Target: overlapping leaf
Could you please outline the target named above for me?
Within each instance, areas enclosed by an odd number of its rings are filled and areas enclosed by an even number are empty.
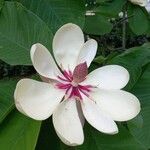
[[[135,138],[136,139],[143,145],[148,149],[150,148],[150,116],[149,118],[150,112],[150,64],[148,64],[144,69],[144,71],[141,77],[136,84],[132,90],[132,94],[133,92],[139,99],[140,100],[142,109],[141,114],[143,121],[142,125],[140,126],[136,126],[133,121],[135,121],[134,120],[129,123],[129,128],[131,132]]]
[[[4,3],[4,0],[0,0],[0,12],[2,8]]]
[[[35,148],[38,135],[41,123],[42,122],[35,121],[31,119],[24,116],[18,112],[15,111],[11,113],[0,126],[0,149],[5,150],[34,150]]]
[[[17,0],[21,3],[28,9],[34,13],[38,16],[52,29],[53,33],[55,33],[58,28],[67,23],[70,22],[74,23],[80,26],[81,27],[83,27],[84,23],[85,9],[85,5],[84,0],[46,0]]]
[[[138,35],[142,34],[146,34],[147,30],[148,32],[149,26],[149,19],[148,14],[144,8],[137,6],[129,4],[128,7],[127,11],[128,13],[129,21],[129,25],[131,29],[134,33]]]
[[[102,16],[104,15],[97,14],[93,16],[87,16],[85,20],[85,22],[84,31],[88,34],[98,35],[102,35],[110,32],[111,31],[113,26],[112,25],[108,20],[108,17]]]
[[[106,0],[106,2],[100,4],[100,6],[96,8],[95,8],[94,12],[95,11],[106,16],[111,18],[112,17],[118,17],[118,13],[120,13],[121,12],[123,7],[124,7],[124,5],[126,2],[126,0],[110,0],[112,1]]]
[[[3,120],[14,107],[14,99],[13,95],[14,91],[17,81],[17,79],[3,79],[5,80],[0,80],[0,124]]]
[[[30,57],[30,47],[35,43],[39,42],[43,44],[49,48],[50,50],[50,46],[52,38],[52,34],[50,30],[44,22],[38,17],[31,12],[24,8],[20,3],[14,2],[5,2],[5,3],[1,12],[0,19],[0,59],[10,64],[17,65],[17,64],[22,65],[29,65],[31,64]]]

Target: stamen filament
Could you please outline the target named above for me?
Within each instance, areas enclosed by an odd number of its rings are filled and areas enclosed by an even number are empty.
[[[71,77],[70,76],[67,71],[64,71],[63,73],[64,77],[70,81],[72,81]]]
[[[89,94],[84,91],[85,90],[79,89],[85,96],[89,97]]]
[[[70,82],[68,80],[61,77],[62,76],[56,76],[61,80],[66,82]]]
[[[63,73],[63,77],[59,76],[58,75],[58,79],[62,80],[60,81],[56,84],[57,89],[58,88],[63,90],[67,90],[65,91],[65,95],[68,95],[69,98],[74,97],[77,99],[82,100],[83,100],[82,95],[83,94],[88,97],[89,97],[89,92],[91,92],[91,89],[94,87],[90,85],[80,85],[80,84],[75,82],[73,79],[73,73],[70,71],[66,72],[68,71],[64,71]]]

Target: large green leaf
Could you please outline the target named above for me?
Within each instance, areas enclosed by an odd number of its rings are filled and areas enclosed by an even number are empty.
[[[85,4],[84,0],[46,0],[17,0],[20,2],[27,8],[33,12],[42,19],[42,20],[46,22],[48,26],[52,29],[53,33],[55,33],[58,28],[66,23],[71,22],[77,24],[82,27],[83,27],[84,23],[85,9]]]
[[[20,3],[14,2],[5,2],[5,3],[2,10],[0,14],[0,59],[10,64],[17,65],[17,64],[22,65],[29,65],[31,64],[30,57],[30,47],[35,43],[39,42],[43,44],[49,48],[50,50],[50,46],[52,39],[52,34],[48,27],[40,18],[35,15],[30,11],[26,10]]]
[[[141,117],[142,115],[143,121],[142,126],[138,126],[134,125],[134,120],[129,123],[128,124],[130,130],[132,134],[135,138],[136,139],[143,145],[148,149],[150,148],[150,64],[148,65],[147,65],[144,71],[144,72],[141,77],[138,81],[137,83],[132,90],[132,94],[133,92],[139,99],[141,103],[141,109],[142,107],[141,113]]]
[[[2,8],[4,3],[4,0],[0,0],[0,12]]]
[[[108,20],[108,17],[106,17],[100,14],[98,14],[94,16],[87,16],[85,20],[85,22],[84,31],[88,34],[98,35],[102,35],[110,32],[111,31],[113,26],[112,25]]]
[[[5,80],[0,80],[0,124],[3,120],[14,107],[14,99],[13,95],[14,91],[17,81],[17,79],[3,79]]]
[[[126,0],[109,0],[111,1],[107,0],[106,2],[102,3],[99,7],[95,8],[95,10],[96,12],[107,16],[111,18],[112,17],[118,17],[118,13],[121,12],[123,7],[126,2]]]
[[[130,16],[129,19],[129,25],[131,29],[134,33],[138,35],[143,34],[144,34],[148,31],[149,27],[149,20],[148,15],[145,9],[138,6],[129,4],[128,9],[128,16]]]
[[[62,150],[61,148],[61,144],[60,140],[56,134],[56,133],[53,127],[52,121],[52,117],[42,122],[41,128],[38,140],[36,147],[36,150]]]
[[[41,122],[35,121],[31,119],[26,117],[18,112],[14,111],[15,112],[12,112],[0,126],[0,149],[5,150],[34,150],[35,148],[36,143],[38,135],[40,128]]]

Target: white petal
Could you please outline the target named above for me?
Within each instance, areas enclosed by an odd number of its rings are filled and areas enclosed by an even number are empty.
[[[68,67],[72,72],[75,67],[77,62],[77,61],[80,50],[84,43],[84,36],[82,31],[79,26],[76,25],[71,23],[68,23],[61,27],[56,33],[53,40],[53,52],[57,62],[62,69],[64,69],[68,70]]]
[[[92,72],[87,76],[86,80],[83,81],[82,84],[88,84],[99,87],[99,88],[104,89],[123,89],[121,88],[125,87],[129,80],[129,74],[127,70],[123,67],[118,65],[108,65],[97,69]]]
[[[120,90],[97,90],[92,93],[91,92],[91,96],[96,102],[99,106],[101,110],[106,112],[111,116],[113,120],[118,121],[126,121],[131,119],[135,117],[140,111],[140,104],[138,99],[132,94],[128,92]]]
[[[15,100],[15,104],[19,111],[28,116],[36,120],[43,120],[48,118],[52,113],[62,99],[64,95],[64,91],[60,91],[59,89],[55,89],[54,86],[47,83],[37,81],[29,79],[21,79],[17,84],[14,95]]]
[[[42,45],[43,44],[38,43],[36,44],[34,44],[31,48],[31,49],[30,53],[32,62],[34,67],[38,73],[42,76],[53,79],[57,79],[57,75],[61,75],[61,73],[58,68],[57,65],[56,65],[54,60],[50,53],[47,49],[47,48]]]
[[[86,62],[88,67],[89,67],[95,56],[97,51],[97,46],[98,46],[97,42],[93,39],[91,39],[87,41],[83,46],[81,50],[79,55],[78,59],[77,63],[78,61],[78,64],[85,62]]]
[[[89,123],[90,124],[95,128],[101,132],[109,134],[114,134],[118,133],[118,129],[116,123],[106,114],[102,111],[100,109],[97,104],[93,101],[89,99],[86,97],[85,96],[82,102],[81,100],[81,104],[83,112],[83,113],[86,119]]]
[[[78,112],[76,105],[76,101],[73,99],[70,99],[63,101],[58,107],[53,114],[53,121],[54,127],[56,131],[57,134],[64,143],[71,146],[81,145],[83,143],[84,139],[83,131],[81,122],[79,117]]]
[[[147,8],[145,9],[149,12],[147,13],[150,13],[150,1],[149,1],[145,8]]]
[[[143,7],[144,7],[148,4],[149,0],[129,0],[134,4],[139,5]]]

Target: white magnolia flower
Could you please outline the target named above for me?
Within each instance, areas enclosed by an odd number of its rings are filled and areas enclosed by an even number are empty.
[[[83,33],[77,25],[70,23],[61,27],[54,36],[53,43],[53,52],[59,68],[57,66],[53,58],[47,49],[42,44],[34,44],[31,49],[31,58],[33,65],[38,73],[43,77],[45,77],[47,82],[41,82],[30,79],[23,79],[18,82],[14,95],[17,109],[24,114],[36,120],[42,120],[46,119],[52,115],[54,127],[58,136],[65,144],[73,146],[82,144],[84,140],[83,128],[84,122],[84,118],[96,129],[101,132],[109,134],[116,134],[118,131],[115,121],[126,121],[131,119],[139,113],[140,109],[140,104],[137,98],[132,94],[121,89],[126,86],[129,80],[129,72],[124,68],[117,65],[108,65],[97,69],[93,71],[87,76],[87,67],[89,67],[96,54],[97,48],[97,43],[93,38],[85,42]]]
[[[144,7],[148,4],[149,0],[128,0],[134,4]]]

